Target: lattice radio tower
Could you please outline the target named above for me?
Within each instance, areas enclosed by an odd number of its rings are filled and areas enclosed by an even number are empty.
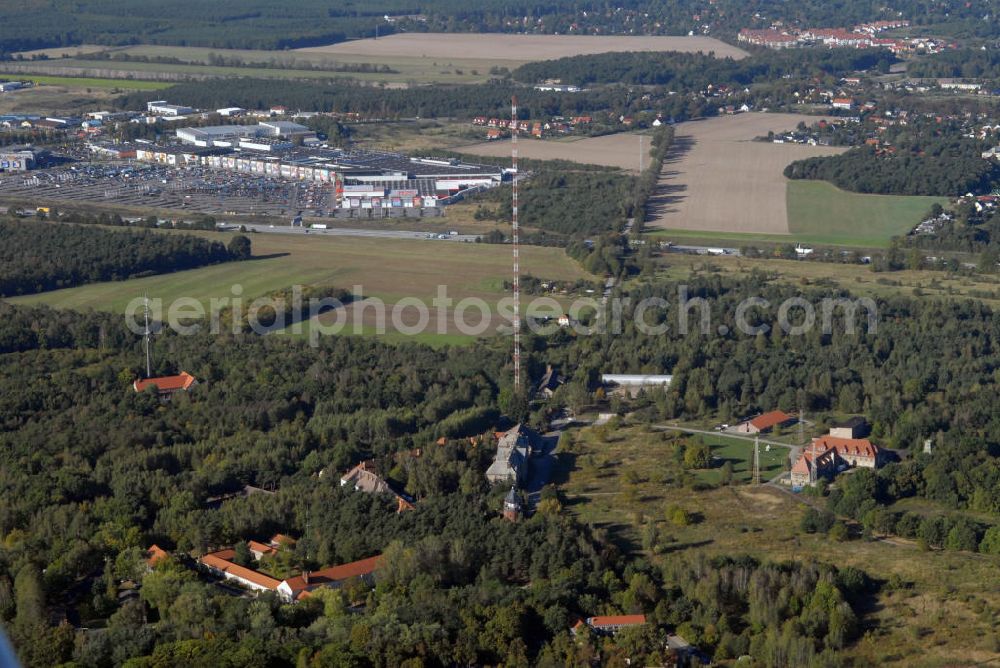
[[[753,455],[752,478],[752,485],[761,485],[760,465],[759,444],[759,436],[755,436]]]
[[[151,378],[151,352],[150,345],[151,331],[149,319],[149,302],[148,297],[144,296],[144,320],[145,324],[144,331],[144,346],[145,356],[146,378]]]
[[[518,183],[519,179],[518,164],[518,123],[517,98],[513,95],[511,105],[512,169],[512,237],[513,259],[513,340],[514,392],[518,392],[521,388],[521,357],[520,332],[521,328],[520,311],[519,238],[518,201]]]

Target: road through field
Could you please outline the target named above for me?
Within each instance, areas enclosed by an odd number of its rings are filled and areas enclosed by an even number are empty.
[[[612,52],[643,51],[669,51],[714,53],[719,57],[745,58],[748,54],[743,50],[710,37],[696,36],[641,36],[519,35],[494,33],[484,34],[452,33],[401,33],[377,39],[356,40],[319,47],[309,47],[297,50],[304,53],[319,53],[376,57],[396,57],[400,56],[451,59],[476,58],[519,61],[546,60],[564,57]]]
[[[645,229],[667,229],[774,234],[789,234],[789,227],[786,200],[787,179],[783,176],[783,168],[793,161],[814,156],[836,155],[847,149],[793,144],[779,144],[752,141],[756,137],[794,129],[801,120],[810,125],[820,117],[791,114],[745,113],[678,124],[675,139],[664,165],[658,190],[651,201]]]

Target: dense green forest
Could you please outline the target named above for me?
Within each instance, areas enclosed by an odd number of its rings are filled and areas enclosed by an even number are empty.
[[[785,168],[784,175],[791,179],[814,179],[827,180],[842,189],[862,193],[910,195],[956,196],[967,193],[988,193],[1000,179],[1000,169],[996,164],[981,159],[974,147],[959,154],[919,155],[895,154],[879,154],[876,148],[863,147],[835,156],[810,158],[793,163]]]
[[[69,224],[11,220],[0,220],[0,297],[48,291],[93,282],[126,279],[146,275],[183,270],[226,261],[248,259],[251,254],[249,239],[240,236],[227,246],[221,242],[183,234],[165,234],[146,231],[119,231]]]
[[[595,54],[528,63],[513,71],[513,79],[526,83],[535,83],[552,79],[583,86],[600,83],[616,83],[667,86],[676,91],[698,91],[712,85],[726,84],[743,86],[758,82],[773,82],[784,77],[838,77],[859,71],[873,70],[885,73],[896,58],[888,51],[874,50],[868,51],[817,49],[759,53],[751,58],[736,60],[693,53],[657,52],[634,52]]]
[[[585,236],[620,230],[631,213],[631,201],[635,186],[635,177],[622,173],[569,172],[544,170],[530,175],[519,187],[519,211],[521,224],[558,235],[571,236]],[[509,221],[511,217],[511,188],[506,186],[492,191],[476,200],[485,202],[479,209],[478,219],[493,219]]]
[[[699,34],[706,29],[712,34],[733,37],[742,27],[762,27],[776,20],[807,26],[848,26],[869,20],[904,17],[919,25],[932,25],[953,35],[996,37],[995,5],[989,0],[901,0],[890,7],[872,0],[847,3],[831,3],[809,0],[792,4],[770,0],[722,0],[706,3],[695,0],[656,4],[627,0],[612,7],[592,0],[534,2],[489,0],[472,4],[449,0],[379,0],[371,4],[345,0],[332,3],[309,0],[297,3],[292,11],[260,0],[225,0],[207,5],[186,0],[172,5],[172,11],[133,0],[106,0],[83,3],[4,0],[0,5],[0,52],[88,43],[113,45],[147,43],[237,48],[283,49],[322,44],[353,38],[389,34],[397,29],[411,31],[573,33],[584,34]],[[385,15],[396,17],[391,23],[384,19]]]
[[[1000,53],[995,49],[986,50],[978,49],[962,49],[946,51],[922,58],[912,60],[907,63],[907,74],[912,77],[931,78],[957,78],[986,79],[1000,84]]]
[[[476,435],[494,427],[505,392],[495,382],[507,356],[503,345],[438,351],[415,345],[393,347],[365,339],[332,337],[315,348],[282,337],[230,336],[224,338],[160,336],[156,343],[157,372],[187,369],[202,383],[164,405],[151,393],[136,394],[129,384],[140,358],[137,337],[126,332],[119,316],[0,305],[0,461],[0,533],[0,615],[30,667],[75,660],[79,666],[119,665],[131,657],[150,657],[132,665],[233,665],[307,665],[396,666],[420,658],[422,664],[581,665],[596,655],[662,661],[664,630],[679,627],[710,656],[789,656],[805,665],[822,654],[824,665],[838,665],[833,652],[856,638],[858,610],[876,586],[860,571],[816,564],[763,564],[748,558],[674,558],[661,567],[623,555],[601,530],[585,527],[558,513],[542,512],[523,524],[504,523],[497,515],[503,490],[488,491],[481,473],[494,453],[461,440],[429,447],[437,437]],[[183,555],[279,531],[299,537],[292,559],[303,568],[383,553],[376,589],[315,596],[304,604],[283,605],[268,594],[250,601],[198,581]],[[395,465],[391,473],[419,502],[415,511],[398,515],[389,499],[345,491],[334,474],[367,455]],[[645,612],[652,624],[610,642],[586,635],[575,643],[567,631],[580,615]],[[154,540],[179,555],[145,575],[141,549]],[[90,626],[109,616],[106,633],[77,633],[44,610],[58,610]],[[277,490],[213,504],[207,500],[247,484]],[[118,601],[117,582],[142,579],[140,599]],[[351,601],[364,603],[364,611],[346,612]],[[406,455],[417,445],[424,455]]]
[[[636,96],[625,86],[612,86],[583,93],[559,93],[538,91],[507,82],[496,81],[479,85],[445,85],[387,90],[372,86],[343,81],[311,82],[235,78],[184,83],[152,93],[133,93],[118,98],[117,105],[123,109],[144,108],[147,101],[163,98],[181,100],[196,107],[213,109],[233,105],[249,109],[265,108],[278,103],[290,108],[324,112],[355,113],[382,119],[415,118],[471,118],[475,116],[509,116],[511,96],[517,94],[519,103],[519,114],[522,119],[542,119],[560,115],[569,117],[604,112],[613,117],[635,113],[649,107],[649,101]],[[659,111],[678,120],[700,117],[714,112],[716,107],[704,99],[692,100],[685,97],[665,95],[655,103]]]

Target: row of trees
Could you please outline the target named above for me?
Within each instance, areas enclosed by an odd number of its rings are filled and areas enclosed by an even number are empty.
[[[1000,164],[980,159],[980,150],[976,142],[953,140],[951,149],[932,154],[923,152],[910,154],[905,147],[888,153],[870,146],[856,148],[836,156],[810,158],[794,162],[785,168],[784,175],[791,179],[813,179],[826,180],[845,190],[864,193],[907,195],[958,196],[967,193],[988,193],[1000,180]]]
[[[789,77],[838,77],[859,71],[887,72],[896,58],[886,50],[836,50],[811,48],[791,51],[767,52],[738,60],[697,53],[659,52],[621,52],[578,56],[528,63],[513,71],[514,80],[530,84],[553,79],[580,85],[619,83],[645,85],[665,85],[676,91],[695,91],[723,84],[745,86],[759,82],[772,82]]]
[[[183,234],[112,231],[87,226],[27,221],[0,221],[0,297],[36,293],[98,281],[121,280],[138,276],[183,270],[226,261],[247,259],[252,255],[249,238],[237,236],[227,246],[221,242]]]

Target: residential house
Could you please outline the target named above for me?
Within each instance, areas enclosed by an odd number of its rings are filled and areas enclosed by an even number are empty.
[[[557,370],[550,364],[546,367],[546,372],[543,376],[538,385],[536,392],[547,399],[551,398],[556,390],[563,381]]]
[[[145,561],[148,569],[152,570],[156,565],[165,559],[169,558],[170,554],[155,544],[153,544],[147,549]]]
[[[198,383],[196,378],[183,370],[179,375],[159,377],[140,380],[134,380],[133,387],[136,392],[142,392],[149,387],[155,387],[160,396],[169,396],[178,391],[186,391]]]
[[[795,418],[779,410],[765,413],[737,425],[736,431],[740,433],[758,434],[763,433],[767,433],[777,426],[785,426],[793,422]]]
[[[397,512],[401,512],[414,509],[411,499],[395,491],[384,478],[380,475],[374,462],[369,460],[361,462],[341,477],[340,482],[341,486],[352,484],[355,490],[367,493],[384,493],[392,495],[397,501]]]

